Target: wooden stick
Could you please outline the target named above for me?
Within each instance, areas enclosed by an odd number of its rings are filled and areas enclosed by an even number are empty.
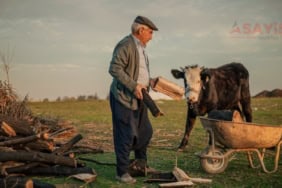
[[[72,138],[72,139],[65,144],[60,147],[61,148],[56,149],[53,153],[58,154],[56,155],[61,155],[65,152],[69,150],[72,146],[82,139],[82,135],[81,134],[77,134],[77,135]]]
[[[194,185],[192,181],[183,181],[179,182],[165,183],[159,184],[160,187],[170,187],[168,188],[173,187],[183,187],[190,186]]]
[[[210,183],[213,181],[211,179],[199,178],[191,178],[190,176],[190,181],[192,181],[194,183]]]
[[[68,130],[70,130],[74,128],[72,127],[65,127],[67,128],[63,128],[56,131],[50,134],[50,137],[53,137],[58,135]]]

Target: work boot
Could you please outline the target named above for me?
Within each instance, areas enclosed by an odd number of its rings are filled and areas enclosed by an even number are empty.
[[[146,166],[146,161],[142,159],[139,159],[135,160],[131,160],[130,167],[129,165],[128,171],[131,176],[135,177],[142,176],[140,177],[145,177],[147,175]]]
[[[116,176],[116,179],[123,183],[132,184],[134,184],[136,181],[137,180],[129,175],[131,174],[126,173],[121,176]]]
[[[137,160],[132,160],[128,170],[130,175],[134,177],[141,176],[141,177],[145,177],[150,174],[158,173],[160,171],[155,170],[155,169],[148,166],[146,160],[142,159],[135,159]]]

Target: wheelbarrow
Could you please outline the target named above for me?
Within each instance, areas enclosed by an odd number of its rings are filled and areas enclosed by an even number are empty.
[[[227,121],[212,119],[204,117],[200,117],[201,124],[208,133],[210,138],[208,146],[201,152],[198,155],[200,159],[200,164],[204,171],[211,174],[215,174],[223,172],[226,168],[231,157],[231,155],[237,152],[245,152],[247,155],[249,163],[251,168],[260,168],[266,173],[272,173],[277,171],[278,167],[279,160],[280,154],[280,147],[282,143],[282,126],[276,126],[259,124],[244,122],[239,122]],[[275,149],[274,162],[274,168],[271,170],[267,169],[264,163],[264,159],[266,151],[269,148]],[[255,165],[253,159],[253,154],[257,155],[259,161],[259,165]]]

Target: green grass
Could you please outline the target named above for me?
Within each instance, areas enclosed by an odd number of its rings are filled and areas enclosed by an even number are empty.
[[[253,169],[249,167],[248,161],[245,153],[236,153],[233,160],[228,163],[228,167],[223,173],[214,175],[207,174],[201,169],[199,159],[194,153],[201,151],[207,146],[207,135],[205,131],[198,120],[197,121],[190,138],[189,144],[184,152],[178,153],[178,167],[184,170],[192,177],[210,178],[213,182],[210,184],[197,184],[196,187],[282,187],[282,156],[280,156],[278,171],[272,174],[266,174],[260,169]],[[85,138],[89,138],[96,135],[90,142],[103,148],[106,144],[112,148],[112,137],[111,114],[108,101],[104,100],[98,101],[64,102],[30,103],[29,105],[34,114],[61,118],[72,121]],[[176,149],[183,135],[186,116],[186,101],[166,101],[161,100],[157,103],[165,114],[165,116],[157,118],[150,116],[154,131],[153,137],[148,152],[148,161],[149,165],[161,171],[168,172],[172,170],[175,164],[176,154]],[[282,98],[264,98],[262,99],[252,99],[253,114],[255,123],[281,125],[282,123]],[[87,166],[92,167],[98,174],[97,180],[86,187],[159,187],[157,183],[151,184],[142,183],[145,178],[138,178],[137,184],[133,185],[125,185],[118,182],[114,179],[115,175],[115,167],[111,166],[100,165],[90,162],[86,162]],[[114,153],[111,149],[103,154],[87,154],[81,156],[91,158],[102,162],[115,163],[115,157]],[[66,177],[57,177],[53,179],[49,177],[45,177],[40,179],[55,184],[63,184],[68,185],[72,184],[83,185],[83,183]],[[272,167],[272,156],[274,152],[269,152],[265,160],[267,166]],[[86,124],[90,124],[90,126],[85,127]]]

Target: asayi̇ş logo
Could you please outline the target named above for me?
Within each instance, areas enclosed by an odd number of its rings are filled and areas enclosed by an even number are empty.
[[[247,22],[243,23],[239,23],[236,21],[235,21],[229,33],[231,37],[236,38],[244,38],[263,39],[279,39],[282,35],[282,23],[272,22],[274,23],[249,23]]]

